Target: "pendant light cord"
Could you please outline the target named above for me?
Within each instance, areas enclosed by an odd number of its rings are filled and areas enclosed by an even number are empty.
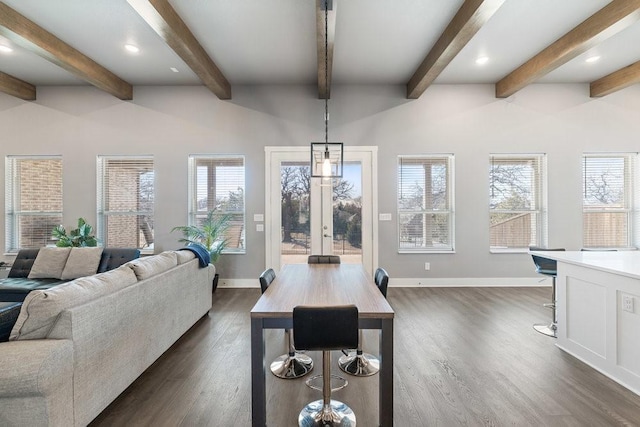
[[[329,92],[328,75],[328,0],[324,0],[325,2],[325,95],[325,149],[328,150],[328,123],[329,119],[328,106],[328,96]]]

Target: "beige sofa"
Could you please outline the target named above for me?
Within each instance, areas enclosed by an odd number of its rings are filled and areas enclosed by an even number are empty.
[[[135,260],[108,272],[75,280],[50,289],[31,292],[25,300],[9,341],[0,344],[0,426],[86,426],[196,322],[209,312],[212,302],[212,281],[216,268],[211,264],[202,268],[191,251],[168,251],[160,254]]]

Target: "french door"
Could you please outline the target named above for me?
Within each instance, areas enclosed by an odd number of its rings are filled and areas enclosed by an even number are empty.
[[[377,205],[373,199],[377,186],[374,174],[377,151],[377,147],[345,147],[343,179],[310,178],[310,155],[308,147],[266,147],[266,207],[265,214],[266,260],[267,266],[278,270],[282,264],[306,263],[309,254],[339,254],[342,262],[363,264],[370,273],[377,262],[377,223],[376,219]]]

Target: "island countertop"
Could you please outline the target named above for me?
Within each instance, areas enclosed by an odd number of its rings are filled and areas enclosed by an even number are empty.
[[[581,266],[587,266],[594,269],[610,273],[617,274],[635,279],[640,279],[640,251],[629,250],[631,251],[531,251],[530,253],[535,255],[565,263]]]

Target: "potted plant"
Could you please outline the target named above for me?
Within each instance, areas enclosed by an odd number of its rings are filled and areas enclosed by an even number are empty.
[[[56,246],[61,247],[93,247],[97,246],[98,241],[93,232],[93,227],[87,223],[84,218],[78,218],[78,227],[70,231],[68,235],[66,230],[63,225],[59,225],[53,228],[52,233],[52,237],[56,242]]]
[[[177,231],[182,232],[183,238],[179,239],[179,242],[189,244],[196,244],[205,248],[209,253],[211,259],[211,263],[215,264],[224,250],[227,246],[229,242],[226,232],[230,227],[232,216],[229,214],[219,214],[215,209],[208,212],[206,217],[200,225],[177,226],[172,229],[172,232]],[[218,279],[218,275],[216,272],[213,283],[213,290],[216,290]]]

